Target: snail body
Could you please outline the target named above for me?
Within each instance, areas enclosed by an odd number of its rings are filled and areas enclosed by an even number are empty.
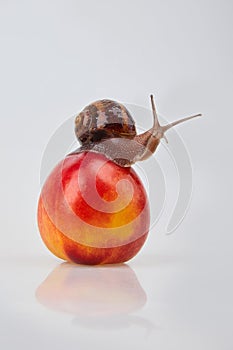
[[[167,130],[176,125],[199,115],[188,117],[164,126],[159,125],[153,97],[151,96],[152,109],[154,121],[152,127],[147,131],[141,134],[137,134],[135,123],[129,111],[121,104],[115,101],[107,100],[101,100],[93,103],[83,109],[75,119],[75,132],[80,144],[78,149],[65,157],[54,169],[48,177],[42,189],[38,206],[38,224],[42,239],[51,252],[62,259],[81,264],[111,264],[125,262],[137,254],[147,238],[150,220],[149,204],[146,192],[138,176],[131,166],[136,162],[145,160],[153,154]]]
[[[147,131],[141,134],[137,134],[134,120],[128,110],[121,104],[115,101],[107,100],[101,100],[93,103],[84,108],[75,119],[75,130],[76,136],[81,146],[76,152],[90,151],[103,154],[109,159],[121,166],[128,167],[139,161],[143,161],[152,155],[155,151],[160,142],[161,138],[165,138],[165,132],[174,126],[190,119],[200,116],[199,114],[184,118],[164,126],[159,124],[154,102],[153,95],[151,95],[151,100],[153,115],[153,126]]]

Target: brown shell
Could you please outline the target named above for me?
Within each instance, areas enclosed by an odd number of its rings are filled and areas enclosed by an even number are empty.
[[[77,137],[81,144],[84,144],[96,142],[106,139],[113,138],[124,138],[133,139],[136,134],[135,122],[127,109],[121,104],[115,101],[105,99],[94,102],[83,109],[75,119],[75,132]]]

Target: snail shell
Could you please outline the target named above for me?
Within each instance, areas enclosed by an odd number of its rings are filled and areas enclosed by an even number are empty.
[[[111,138],[125,138],[132,139],[136,136],[136,132],[135,123],[131,115],[127,109],[121,104],[115,101],[105,99],[94,102],[83,109],[78,115],[75,120],[75,132],[77,137],[81,144],[85,144],[99,141]]]

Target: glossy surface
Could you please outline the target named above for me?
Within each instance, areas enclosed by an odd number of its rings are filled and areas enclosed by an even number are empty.
[[[149,226],[149,209],[147,195],[139,178],[133,169],[120,167],[107,159],[102,155],[90,152],[86,152],[68,156],[58,164],[49,176],[42,190],[38,206],[38,224],[43,241],[56,256],[76,263],[93,264],[119,263],[127,261],[137,254],[147,237]]]
[[[161,250],[162,240],[157,237],[156,241],[152,238],[149,242],[159,241],[161,252],[141,253],[129,263],[116,266],[83,266],[61,262],[45,252],[39,255],[34,254],[14,255],[9,261],[6,257],[1,259],[1,280],[4,287],[1,292],[1,320],[4,330],[1,334],[0,340],[3,349],[34,349],[38,350],[55,348],[61,350],[65,347],[74,350],[78,348],[83,350],[92,348],[108,350],[110,346],[114,350],[125,347],[130,348],[152,350],[156,347],[168,350],[182,348],[207,350],[231,349],[232,333],[232,307],[231,300],[232,286],[226,269],[231,260],[226,256],[221,258],[221,264],[209,254],[208,259],[201,253],[184,255],[181,250],[171,251],[178,244],[172,244],[170,249]]]

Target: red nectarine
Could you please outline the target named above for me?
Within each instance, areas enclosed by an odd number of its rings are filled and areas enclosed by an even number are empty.
[[[44,242],[51,252],[63,259],[77,263],[86,264],[108,264],[125,262],[133,257],[139,251],[146,239],[149,227],[149,209],[147,196],[143,186],[135,171],[131,168],[123,168],[109,160],[103,155],[89,152],[69,155],[57,165],[48,178],[43,187],[39,201],[38,212],[38,222],[41,235]]]

